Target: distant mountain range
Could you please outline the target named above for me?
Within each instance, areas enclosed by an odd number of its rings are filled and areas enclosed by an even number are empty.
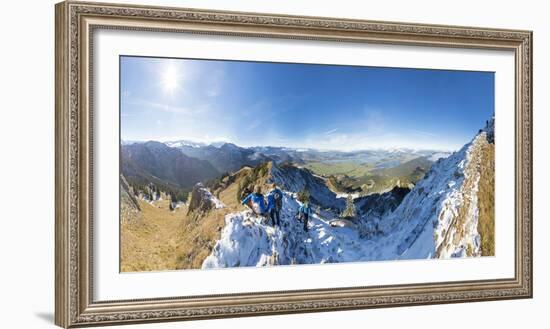
[[[278,162],[292,162],[296,164],[303,164],[307,162],[341,162],[374,163],[380,168],[388,168],[418,157],[430,157],[430,161],[435,161],[439,158],[446,157],[452,152],[437,150],[418,150],[406,148],[380,149],[372,149],[346,152],[330,150],[319,150],[308,148],[294,148],[271,146],[263,146],[243,147],[227,142],[215,142],[210,144],[185,140],[162,142],[166,146],[179,149],[186,155],[209,161],[220,171],[234,171],[245,165],[253,165],[266,160],[272,160]],[[144,144],[148,142],[136,141],[122,141],[121,146]]]
[[[122,145],[121,150],[121,167],[122,173],[128,181],[137,184],[144,185],[150,182],[154,183],[169,190],[187,189],[199,182],[219,177],[220,173],[210,162],[192,157],[186,155],[178,149],[167,146],[163,143],[150,141],[143,143],[137,143]]]
[[[332,172],[337,174],[333,184],[336,192],[365,189],[370,185],[370,191],[377,192],[391,189],[394,185],[406,185],[415,182],[422,177],[437,157],[443,157],[449,155],[438,151],[405,149],[369,150],[349,152],[317,150],[267,146],[243,147],[231,143],[219,142],[208,144],[183,140],[166,142],[148,141],[149,142],[122,141],[121,146],[122,173],[131,184],[144,185],[151,182],[163,189],[172,191],[177,194],[189,192],[194,184],[211,180],[235,172],[244,167],[255,167],[262,163],[271,161],[277,164],[290,163],[298,167],[307,167],[315,173],[328,178]],[[349,175],[344,168],[356,168],[361,174]]]
[[[269,157],[252,149],[243,148],[231,143],[225,143],[219,146],[210,145],[200,146],[194,146],[181,143],[176,148],[186,155],[192,157],[209,162],[221,173],[237,171],[244,166],[255,166],[266,161],[271,160]]]

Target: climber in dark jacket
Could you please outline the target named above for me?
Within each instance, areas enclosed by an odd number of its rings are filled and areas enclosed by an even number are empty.
[[[283,198],[283,194],[281,190],[273,183],[272,189],[268,194],[267,198],[268,202],[267,206],[267,210],[270,217],[274,226],[280,226],[280,214],[282,207]]]

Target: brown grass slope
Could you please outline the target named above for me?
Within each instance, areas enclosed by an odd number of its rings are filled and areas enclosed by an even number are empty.
[[[141,209],[141,221],[128,221],[122,213],[121,224],[121,271],[125,272],[188,269],[197,269],[201,268],[203,260],[209,255],[216,242],[220,237],[224,222],[225,215],[232,212],[246,210],[239,202],[239,195],[245,186],[259,184],[266,190],[265,180],[269,171],[269,164],[264,164],[253,169],[247,167],[243,168],[231,176],[227,176],[210,186],[211,192],[224,203],[225,208],[202,211],[196,210],[190,211],[186,205],[170,212],[168,200],[157,201],[152,204],[139,199],[139,205]]]
[[[478,194],[478,206],[479,210],[478,229],[481,239],[481,248],[483,256],[495,256],[495,218],[494,205],[495,173],[494,144],[485,144],[482,149],[481,160],[482,164],[480,172],[480,180]]]

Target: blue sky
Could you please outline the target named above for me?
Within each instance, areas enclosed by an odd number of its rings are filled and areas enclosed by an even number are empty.
[[[258,146],[262,145],[341,150],[354,150],[403,147],[421,149],[456,150],[469,141],[494,113],[494,73],[348,66],[224,61],[129,57],[121,57],[121,135],[123,140],[146,140],[171,141],[183,139],[202,142],[226,141],[242,146]]]

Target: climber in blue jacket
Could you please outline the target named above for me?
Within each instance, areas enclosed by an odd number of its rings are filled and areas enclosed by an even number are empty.
[[[310,204],[308,200],[306,200],[299,208],[298,213],[299,217],[303,222],[304,231],[308,232],[308,222],[309,218],[312,214],[312,212]]]
[[[261,187],[258,185],[254,187],[254,192],[245,197],[242,201],[242,205],[246,205],[253,210],[253,212],[257,215],[265,216],[267,213],[267,208],[264,196],[261,191]]]

